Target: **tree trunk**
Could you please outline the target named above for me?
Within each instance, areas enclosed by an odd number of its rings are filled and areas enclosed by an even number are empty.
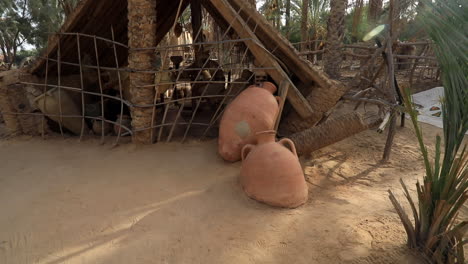
[[[59,4],[64,12],[66,18],[67,17],[73,12],[73,11],[75,7],[76,3],[76,1],[72,0],[59,0]]]
[[[364,6],[363,0],[356,0],[355,2],[355,6],[354,10],[352,26],[352,41],[354,42],[358,42],[358,32],[359,24],[361,23],[362,19],[363,8]]]
[[[291,11],[291,0],[286,0],[286,8],[285,12],[286,14],[285,23],[286,33],[286,37],[289,41],[290,33],[290,29]]]
[[[276,1],[276,13],[275,11],[276,15],[275,17],[276,21],[276,28],[277,28],[279,32],[281,28],[281,10],[282,6],[280,4],[282,3],[278,0],[274,0]]]
[[[156,0],[128,0],[128,27],[129,49],[156,47]],[[139,105],[152,105],[154,100],[155,92],[154,87],[148,85],[154,85],[154,74],[140,72],[137,71],[153,70],[155,58],[153,51],[151,49],[148,53],[139,51],[129,53],[128,60],[128,64],[129,68],[138,70],[129,74],[130,86],[130,92],[132,96],[132,103]],[[135,143],[143,143],[147,144],[152,143],[151,134],[152,115],[153,111],[152,107],[134,107],[131,109],[132,121],[132,127],[135,132],[133,139]]]
[[[369,21],[371,25],[371,26],[375,25],[377,21],[381,14],[382,10],[382,4],[383,4],[382,0],[370,0],[369,3],[368,16],[369,14]]]
[[[308,16],[309,0],[304,0],[302,1],[302,5],[301,26],[301,51],[305,51],[307,47],[307,43],[306,42],[308,39]]]
[[[201,2],[200,0],[192,0],[190,8],[191,8],[191,15],[192,31],[192,35],[193,43],[201,43],[205,41],[203,38],[202,17],[202,13]],[[201,66],[204,62],[201,61],[201,55],[203,51],[203,45],[197,45],[193,48],[195,48],[195,62]]]
[[[320,125],[313,127],[292,135],[289,137],[295,144],[298,154],[301,155],[308,154],[314,151],[340,141],[370,128],[375,127],[382,121],[376,114],[369,114],[365,116],[355,112],[353,112],[327,121]]]
[[[330,15],[328,20],[327,31],[327,39],[328,43],[327,47],[327,51],[324,56],[325,64],[324,68],[326,73],[331,77],[336,79],[340,77],[340,68],[342,61],[342,53],[341,46],[343,41],[345,25],[345,19],[347,3],[347,0],[331,0],[330,5]]]
[[[67,17],[72,13],[74,8],[73,7],[72,3],[68,3],[70,2],[66,3],[65,3],[63,7],[66,18]]]

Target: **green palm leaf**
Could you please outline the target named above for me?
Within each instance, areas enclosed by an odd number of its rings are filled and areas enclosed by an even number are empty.
[[[414,226],[404,212],[402,207],[396,200],[394,195],[390,191],[390,199],[402,221],[408,236],[408,245],[412,248],[418,248],[433,263],[465,263],[463,245],[468,242],[463,239],[468,228],[468,221],[458,221],[458,213],[468,198],[468,157],[466,146],[462,146],[465,134],[468,130],[468,40],[465,31],[468,26],[468,5],[456,0],[439,0],[434,2],[425,0],[426,10],[419,16],[427,32],[435,44],[435,50],[439,65],[443,74],[442,80],[444,85],[445,98],[442,102],[443,130],[443,140],[444,146],[442,152],[442,139],[438,136],[436,140],[436,145],[433,162],[429,159],[429,154],[423,140],[423,136],[417,120],[417,113],[412,106],[410,91],[405,92],[405,107],[412,120],[426,169],[426,174],[423,179],[423,184],[417,183],[418,211],[404,183],[402,181],[403,190],[412,210],[414,221]]]

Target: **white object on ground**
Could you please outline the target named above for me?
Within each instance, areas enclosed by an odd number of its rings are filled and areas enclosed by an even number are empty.
[[[441,102],[444,97],[444,87],[437,87],[421,92],[417,93],[412,96],[413,101],[416,105],[416,108],[419,113],[418,117],[418,121],[436,126],[436,127],[443,128],[443,121],[441,111],[442,111]],[[434,115],[440,112],[439,117]]]
[[[387,112],[382,122],[377,130],[378,133],[382,133],[384,130],[389,120],[390,116],[390,112]]]

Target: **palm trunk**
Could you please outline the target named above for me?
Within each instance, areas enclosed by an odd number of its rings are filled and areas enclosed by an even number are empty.
[[[276,13],[275,17],[276,21],[276,27],[278,30],[278,32],[281,28],[281,5],[280,7],[281,2],[279,0],[275,0],[276,4],[276,9],[275,13]]]
[[[346,14],[347,0],[331,0],[330,5],[330,16],[328,20],[327,30],[328,29],[327,35],[328,47],[327,51],[324,56],[325,64],[325,72],[331,77],[336,79],[340,77],[340,67],[342,60],[342,52],[341,47],[344,35],[345,17]]]
[[[309,0],[303,0],[302,4],[302,8],[301,27],[301,51],[305,51],[307,46],[306,40],[307,41],[308,39],[308,26],[307,28],[308,20],[308,16]]]
[[[368,13],[369,17],[369,21],[371,24],[372,25],[376,23],[382,11],[382,0],[370,0],[369,3],[369,9]]]
[[[129,48],[133,49],[155,47],[156,45],[156,0],[128,0],[128,38]],[[154,66],[155,57],[153,53],[131,52],[128,57],[128,67],[137,70],[129,74],[130,88],[130,92],[132,96],[132,103],[138,105],[152,105],[155,94],[155,89],[150,85],[154,85],[154,74],[146,72]],[[152,133],[150,128],[152,123],[152,117],[153,109],[148,107],[143,108],[137,107],[131,108],[132,128],[136,130],[133,139],[135,143],[143,143],[145,144],[152,143]]]
[[[288,137],[295,143],[297,151],[299,155],[307,154],[342,140],[373,127],[377,126],[381,120],[377,115],[369,114],[365,117],[358,113],[354,112],[327,121],[317,126],[304,130]]]
[[[66,17],[67,17],[73,12],[74,8],[74,2],[70,0],[62,0],[58,2],[61,6],[64,12]]]
[[[286,38],[289,39],[290,33],[290,29],[291,11],[291,0],[286,0],[286,11],[285,9],[286,15],[285,21],[286,33]]]
[[[192,38],[194,43],[200,43],[204,41],[203,39],[202,16],[202,12],[201,1],[199,0],[193,0],[190,7],[191,8],[191,12],[192,34]],[[200,64],[200,66],[203,65],[201,61],[201,56],[203,52],[204,48],[203,45],[197,45],[195,48],[195,59],[196,63]]]
[[[363,9],[364,5],[363,0],[356,0],[355,5],[353,17],[352,30],[352,40],[353,42],[357,42],[358,40],[358,29],[360,22],[361,24]]]

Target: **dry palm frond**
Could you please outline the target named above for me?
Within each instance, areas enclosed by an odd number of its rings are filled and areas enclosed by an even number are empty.
[[[468,198],[468,154],[466,146],[462,146],[464,136],[468,129],[468,71],[468,40],[464,31],[467,25],[468,7],[455,0],[439,0],[434,3],[430,1],[426,1],[427,8],[421,16],[427,31],[435,43],[437,56],[443,75],[445,98],[442,103],[442,108],[444,127],[444,151],[442,155],[441,138],[437,136],[434,161],[431,163],[427,149],[424,143],[422,133],[417,121],[417,112],[413,109],[409,91],[405,93],[406,103],[406,109],[412,120],[424,161],[426,172],[422,184],[417,183],[417,205],[412,199],[403,181],[401,181],[405,195],[410,205],[414,220],[414,225],[405,211],[390,191],[390,199],[400,217],[408,236],[408,247],[421,250],[432,263],[465,263],[463,245],[468,242],[463,238],[468,228],[468,222],[457,220],[459,211]]]

